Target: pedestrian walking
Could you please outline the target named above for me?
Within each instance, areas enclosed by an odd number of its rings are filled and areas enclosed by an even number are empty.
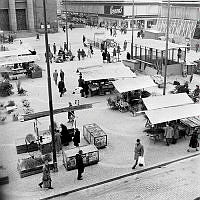
[[[53,47],[53,52],[55,56],[56,54],[56,50],[57,52],[56,45],[54,42]]]
[[[23,42],[22,41],[22,40],[19,41],[20,43],[21,46]]]
[[[58,132],[60,131],[56,131],[54,136],[55,140],[55,148],[57,153],[61,152],[59,151],[62,150],[61,136],[62,135]]]
[[[88,48],[88,52],[87,57],[90,57],[91,59],[91,50],[92,49]]]
[[[81,55],[81,53],[80,48],[77,52],[78,55],[77,56],[79,61],[80,61]]]
[[[64,41],[64,52],[66,50],[67,51],[68,50],[67,45],[66,41],[65,43]]]
[[[74,146],[78,147],[80,142],[80,132],[78,128],[75,129],[74,139],[73,137]]]
[[[194,132],[191,137],[189,144],[189,147],[187,151],[190,152],[190,148],[195,148],[197,152],[198,150],[199,144],[198,140],[198,136],[197,132]]]
[[[81,150],[80,149],[77,155],[76,153],[76,166],[78,170],[78,173],[77,180],[82,180],[82,174],[84,171],[83,156],[82,158],[83,151]]]
[[[65,26],[63,26],[63,32],[65,32]]]
[[[90,43],[90,49],[92,56],[94,54],[92,45]]]
[[[48,162],[48,160],[45,160],[45,163],[43,169],[43,174],[42,181],[43,182],[39,183],[39,185],[42,189],[42,184],[44,188],[53,189],[51,185],[52,179],[51,181],[50,168]]]
[[[57,85],[58,75],[58,73],[56,69],[53,74],[53,78],[55,83],[55,85]]]
[[[196,52],[198,52],[199,48],[199,43],[196,43],[195,48],[196,48]]]
[[[110,29],[110,34],[112,37],[112,26]]]
[[[190,77],[190,84],[192,82],[193,78],[193,72]]]
[[[82,39],[84,45],[86,39],[84,35],[83,34],[83,38]]]
[[[85,98],[87,98],[89,94],[89,89],[88,82],[84,81],[83,90],[84,90]]]
[[[60,82],[59,80],[58,87],[60,95],[61,98],[63,94],[64,94],[65,90],[65,85],[63,80],[61,80]]]
[[[106,54],[104,50],[102,54],[103,62],[104,64],[106,60]]]
[[[178,56],[178,63],[181,58],[182,52],[181,48],[180,47],[178,50],[177,58]]]
[[[86,57],[86,54],[83,48],[81,51],[82,60],[83,59]]]
[[[113,56],[115,59],[116,56],[116,52],[117,54],[115,47],[113,50]]]
[[[133,169],[135,169],[136,165],[137,167],[139,156],[142,156],[143,158],[144,154],[144,148],[142,144],[140,143],[140,139],[137,139],[136,142],[134,152],[134,157],[135,163],[132,168]]]
[[[130,60],[131,56],[129,52],[127,52],[127,57],[126,55],[127,60]]]
[[[108,63],[112,62],[110,60],[110,54],[111,53],[107,52],[106,59],[107,59],[107,63]]]
[[[64,83],[64,71],[63,73],[62,69],[60,69],[60,78]]]
[[[165,128],[165,131],[164,135],[166,139],[166,144],[168,147],[171,142],[172,144],[172,139],[174,136],[174,131],[173,127],[168,124],[167,124]]]
[[[125,52],[127,48],[127,41],[125,39],[124,44],[124,46],[123,47]]]

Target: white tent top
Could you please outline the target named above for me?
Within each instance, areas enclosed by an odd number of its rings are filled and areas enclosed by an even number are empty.
[[[184,105],[173,107],[164,108],[153,110],[145,111],[145,113],[149,120],[151,124],[156,124],[170,121],[180,119],[197,116],[199,116],[200,112],[200,104],[186,104],[188,105]]]
[[[29,55],[32,53],[27,49],[18,49],[18,50],[4,51],[0,51],[0,58],[7,57],[15,56],[24,55]]]
[[[102,65],[91,66],[83,68],[78,68],[79,72],[81,72],[84,80],[87,81],[97,80],[106,79],[112,79],[112,78],[116,79],[121,78],[125,78],[136,77],[136,74],[131,71],[129,67],[125,67],[122,63],[112,63],[108,64]]]
[[[156,84],[155,84],[150,76],[138,76],[140,77],[132,78],[121,79],[119,80],[113,81],[113,84],[118,92],[121,93],[135,90],[151,87],[156,86]]]
[[[134,42],[135,45],[149,48],[157,49],[161,51],[165,51],[166,45],[166,41],[159,40],[149,39],[136,39]],[[176,44],[174,43],[168,42],[168,48],[169,50],[172,49],[184,48],[187,47],[187,46],[183,44],[183,45]]]
[[[10,65],[19,63],[23,63],[35,61],[39,60],[39,56],[37,55],[27,55],[25,56],[19,56],[13,57],[9,57],[5,59],[0,59],[0,66],[5,65]]]
[[[192,104],[193,102],[191,98],[185,93],[177,93],[179,94],[174,94],[161,96],[157,96],[145,98],[143,98],[143,101],[148,111],[149,110],[158,109],[168,107],[183,105],[188,104]]]

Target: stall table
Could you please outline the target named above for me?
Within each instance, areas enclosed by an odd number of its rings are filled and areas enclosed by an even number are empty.
[[[85,166],[91,165],[93,164],[97,164],[99,160],[99,152],[97,148],[93,145],[89,145],[85,146],[82,146],[74,148],[68,150],[64,150],[62,151],[63,159],[63,164],[67,170],[71,170],[76,169],[76,154],[79,152],[80,148],[83,152],[83,162]]]
[[[96,124],[94,123],[92,124],[88,124],[83,126],[83,134],[84,138],[89,142],[87,143],[93,144],[98,148],[102,148],[106,146],[107,146],[107,137],[106,133]]]

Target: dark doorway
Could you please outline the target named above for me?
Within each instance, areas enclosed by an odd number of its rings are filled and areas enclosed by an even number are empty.
[[[0,30],[3,30],[8,31],[9,29],[9,20],[8,9],[0,9]]]
[[[24,9],[17,9],[16,12],[17,27],[17,30],[27,30],[26,15],[26,10]]]

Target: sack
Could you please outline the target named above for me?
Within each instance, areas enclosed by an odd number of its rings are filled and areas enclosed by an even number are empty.
[[[140,167],[145,166],[144,157],[143,156],[139,156],[138,161],[138,163]]]

